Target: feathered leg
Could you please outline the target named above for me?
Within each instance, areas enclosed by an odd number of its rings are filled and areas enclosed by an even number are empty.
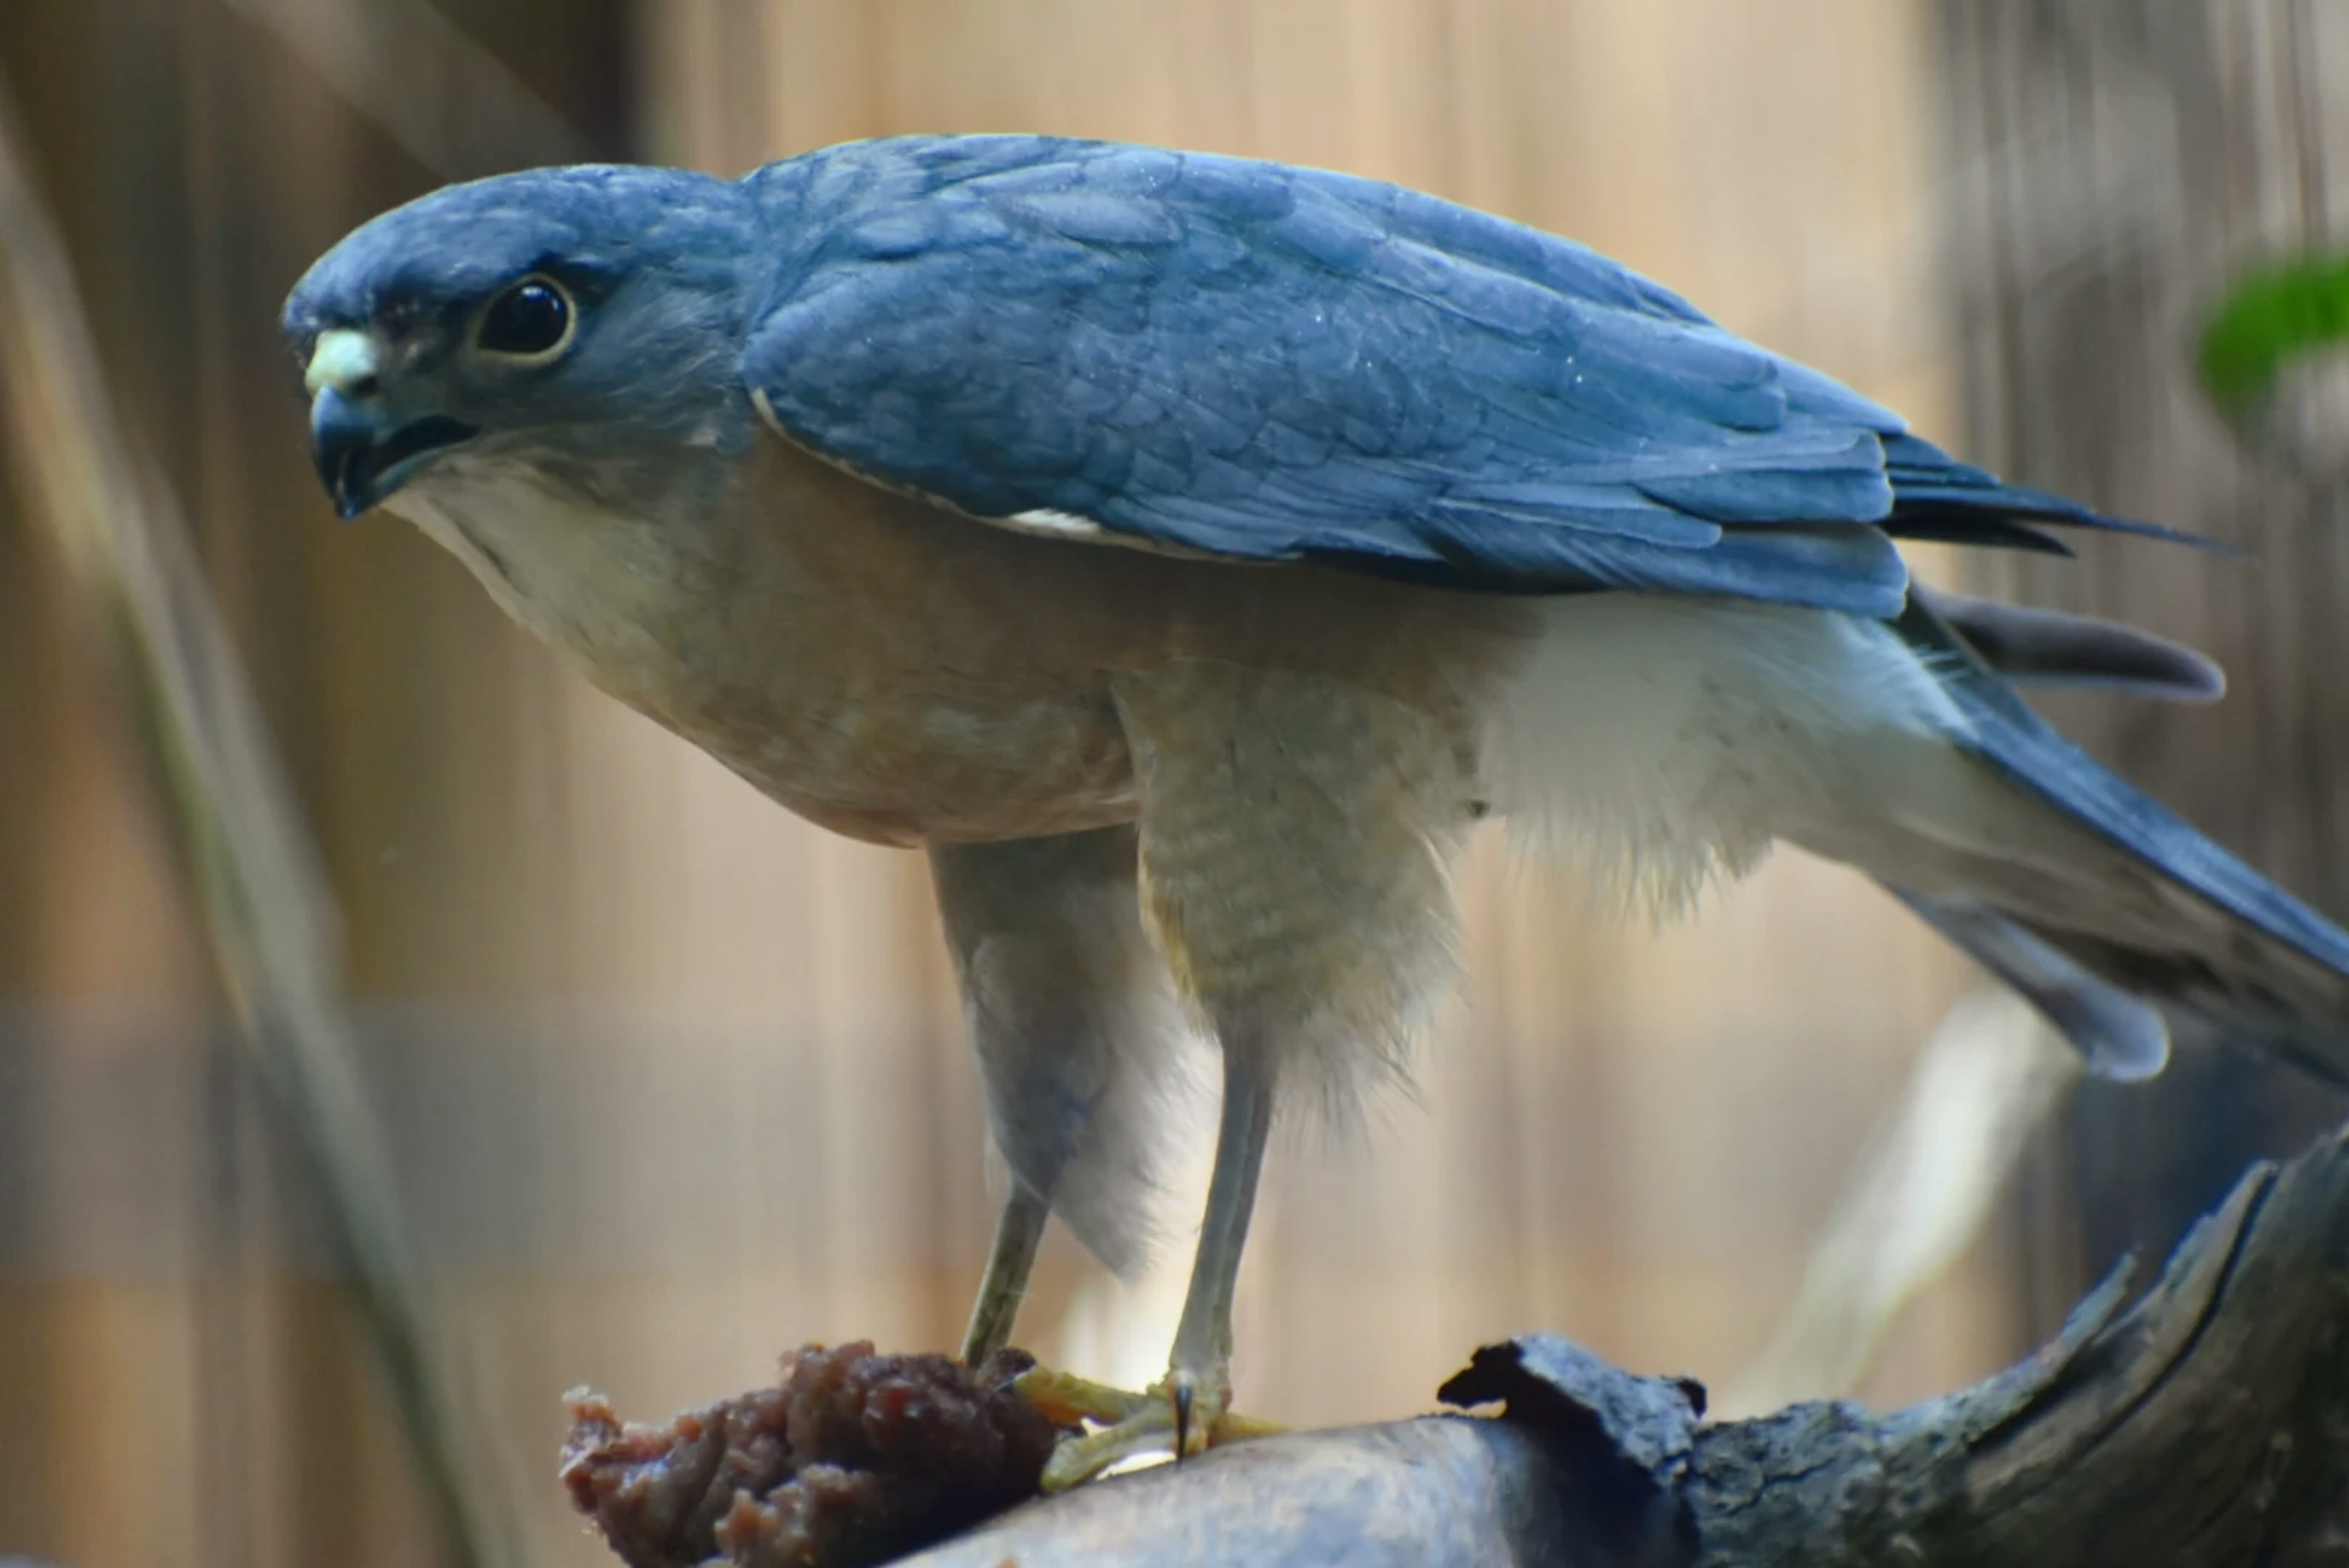
[[[1115,688],[1142,787],[1142,909],[1184,995],[1214,1031],[1225,1068],[1221,1128],[1195,1267],[1165,1383],[1149,1398],[1130,1403],[1108,1429],[1063,1447],[1047,1474],[1047,1485],[1067,1485],[1134,1453],[1166,1449],[1186,1453],[1254,1429],[1228,1416],[1235,1289],[1268,1134],[1280,1107],[1300,1099],[1342,1107],[1367,1079],[1400,1074],[1412,1034],[1453,972],[1449,856],[1473,811],[1468,747],[1442,687],[1422,701],[1309,672],[1257,670],[1203,659],[1122,678]]]
[[[1058,1212],[1081,1242],[1113,1269],[1130,1270],[1143,1251],[1144,1223],[1166,1119],[1162,1113],[1179,1056],[1181,1022],[1167,976],[1143,928],[1136,895],[1137,853],[1134,830],[1125,827],[1015,842],[934,846],[930,855],[947,938],[960,980],[995,1140],[1013,1175],[964,1347],[973,1365],[1008,1341],[1049,1212]]]

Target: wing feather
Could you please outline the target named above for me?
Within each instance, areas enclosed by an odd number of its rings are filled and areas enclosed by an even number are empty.
[[[1904,534],[2043,549],[2054,542],[2014,520],[2099,526],[2108,521],[2056,498],[2006,487],[1908,434],[1899,418],[1825,377],[1733,337],[1673,294],[1576,243],[1376,181],[1260,162],[1109,144],[1017,138],[904,139],[831,150],[754,175],[775,240],[776,273],[750,334],[742,368],[764,411],[792,438],[865,474],[995,521],[1047,514],[1088,521],[1102,538],[1249,560],[1314,560],[1482,591],[1554,592],[1608,587],[1729,595],[1887,616],[1899,612],[1908,580],[1892,538]]]

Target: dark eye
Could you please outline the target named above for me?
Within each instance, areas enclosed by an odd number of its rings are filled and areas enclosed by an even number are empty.
[[[573,330],[574,312],[569,297],[560,285],[548,278],[533,276],[510,286],[493,301],[483,316],[477,334],[477,346],[491,353],[531,358],[545,358],[565,345]]]

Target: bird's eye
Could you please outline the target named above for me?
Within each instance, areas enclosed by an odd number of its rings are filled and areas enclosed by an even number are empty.
[[[551,278],[534,275],[512,284],[493,300],[482,316],[475,339],[481,351],[527,360],[547,360],[567,346],[575,326],[575,311],[567,292]]]

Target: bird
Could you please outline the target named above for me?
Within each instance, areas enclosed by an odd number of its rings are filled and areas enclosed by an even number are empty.
[[[1486,820],[1631,907],[1674,911],[1786,842],[1860,870],[2029,1002],[2109,1077],[2158,1072],[2178,1030],[2250,1044],[2333,1083],[2349,1082],[2349,937],[2062,738],[2023,699],[2028,685],[2072,682],[2207,701],[2224,679],[2201,655],[2127,626],[1962,597],[1914,581],[1905,542],[2069,553],[2066,533],[2188,537],[2014,484],[1948,455],[1874,400],[1725,330],[1681,296],[1575,242],[1409,189],[1331,170],[1106,141],[994,134],[888,138],[810,151],[735,178],[625,164],[526,170],[439,190],[363,224],[320,258],[292,290],[281,323],[308,394],[311,455],[339,513],[398,512],[458,557],[502,609],[596,685],[823,827],[926,854],[1008,1188],[963,1350],[975,1364],[1006,1344],[1049,1216],[1113,1267],[1143,1247],[1185,1036],[1212,1040],[1221,1091],[1209,1186],[1166,1379],[1152,1389],[1071,1397],[1092,1425],[1052,1460],[1056,1486],[1151,1450],[1189,1454],[1252,1429],[1230,1407],[1234,1291],[1268,1139],[1282,1119],[1335,1114],[1409,1072],[1413,1044],[1455,977],[1455,857]]]

